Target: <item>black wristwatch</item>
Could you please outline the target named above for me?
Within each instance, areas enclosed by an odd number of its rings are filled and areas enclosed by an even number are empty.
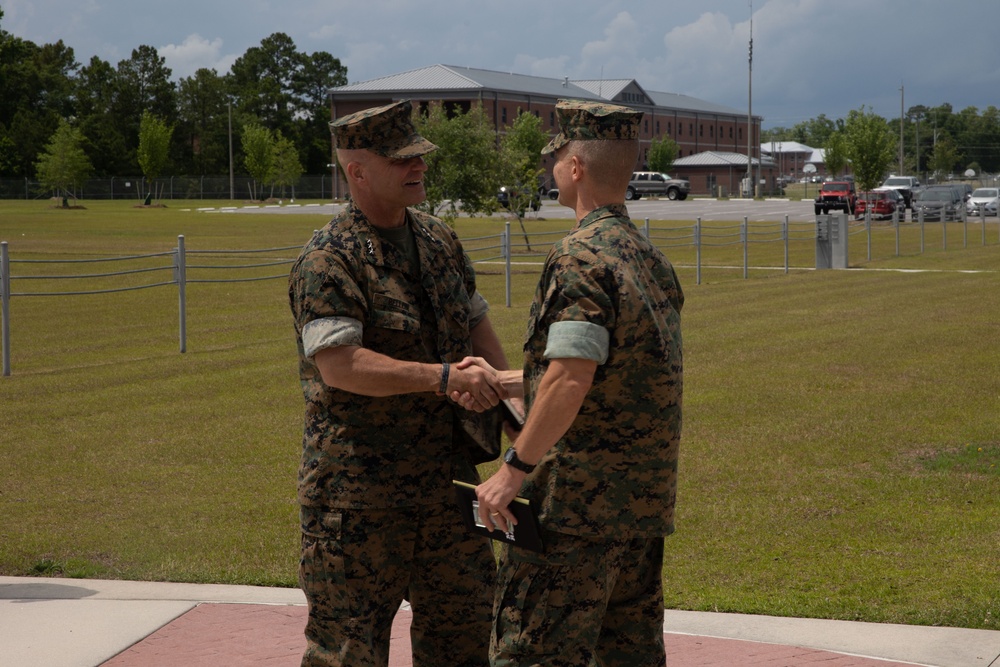
[[[527,464],[519,459],[514,448],[510,446],[507,450],[502,460],[516,469],[525,473],[530,473],[535,469],[536,465]]]

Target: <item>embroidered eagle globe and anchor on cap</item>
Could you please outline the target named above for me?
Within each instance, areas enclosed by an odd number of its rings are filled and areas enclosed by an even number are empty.
[[[334,136],[337,149],[355,150],[360,149],[369,150],[383,157],[403,160],[424,155],[439,148],[417,133],[412,122],[412,107],[409,100],[402,100],[394,103],[357,112],[335,120],[330,123],[330,129]]]
[[[542,155],[552,153],[571,141],[578,140],[633,140],[639,137],[639,122],[644,113],[621,105],[573,100],[561,100],[555,105],[560,131],[542,151]]]

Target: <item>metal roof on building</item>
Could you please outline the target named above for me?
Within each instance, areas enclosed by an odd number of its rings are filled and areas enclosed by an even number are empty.
[[[763,143],[759,146],[762,152],[773,154],[784,153],[812,153],[815,149],[799,142],[791,141],[777,141],[773,142]]]
[[[673,167],[726,167],[735,166],[746,168],[747,156],[743,154],[734,152],[707,151],[674,160]],[[764,158],[762,165],[774,165],[771,160]],[[752,164],[757,165],[760,161],[754,157]]]
[[[674,93],[650,91],[649,95],[657,106],[695,111],[702,113],[712,113],[724,115],[746,115],[745,111],[717,104],[685,95]]]
[[[571,97],[577,99],[599,99],[597,96],[565,79],[563,80],[464,67],[444,65],[431,66],[332,89],[333,93],[391,92],[426,91],[430,92],[491,90],[556,97]]]
[[[441,93],[448,92],[498,91],[526,95],[548,96],[555,99],[564,98],[614,101],[621,104],[646,105],[702,113],[713,113],[734,116],[742,115],[741,111],[688,96],[672,93],[647,91],[633,79],[593,80],[570,80],[526,75],[467,67],[438,64],[331,89],[333,94],[395,93],[402,95],[415,91]]]

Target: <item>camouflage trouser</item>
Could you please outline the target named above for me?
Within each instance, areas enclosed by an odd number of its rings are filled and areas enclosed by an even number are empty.
[[[403,598],[409,601],[413,612],[411,638],[414,667],[466,666],[483,667],[487,664],[492,599],[495,581],[495,560],[488,540],[466,531],[456,505],[446,504],[384,510],[321,510],[302,507],[302,555],[299,578],[309,606],[303,667],[385,667],[388,663],[391,623]]]
[[[666,663],[663,636],[663,607],[662,580],[663,538],[593,539],[544,531],[542,537],[546,553],[538,554],[504,545],[501,553],[490,650],[491,666],[496,667],[663,667]]]

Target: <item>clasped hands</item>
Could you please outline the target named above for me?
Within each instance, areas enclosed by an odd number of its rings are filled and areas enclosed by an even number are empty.
[[[457,404],[468,410],[483,412],[496,406],[503,400],[510,398],[520,400],[523,395],[522,379],[522,371],[498,371],[482,358],[470,356],[451,366],[447,387],[447,396]]]

